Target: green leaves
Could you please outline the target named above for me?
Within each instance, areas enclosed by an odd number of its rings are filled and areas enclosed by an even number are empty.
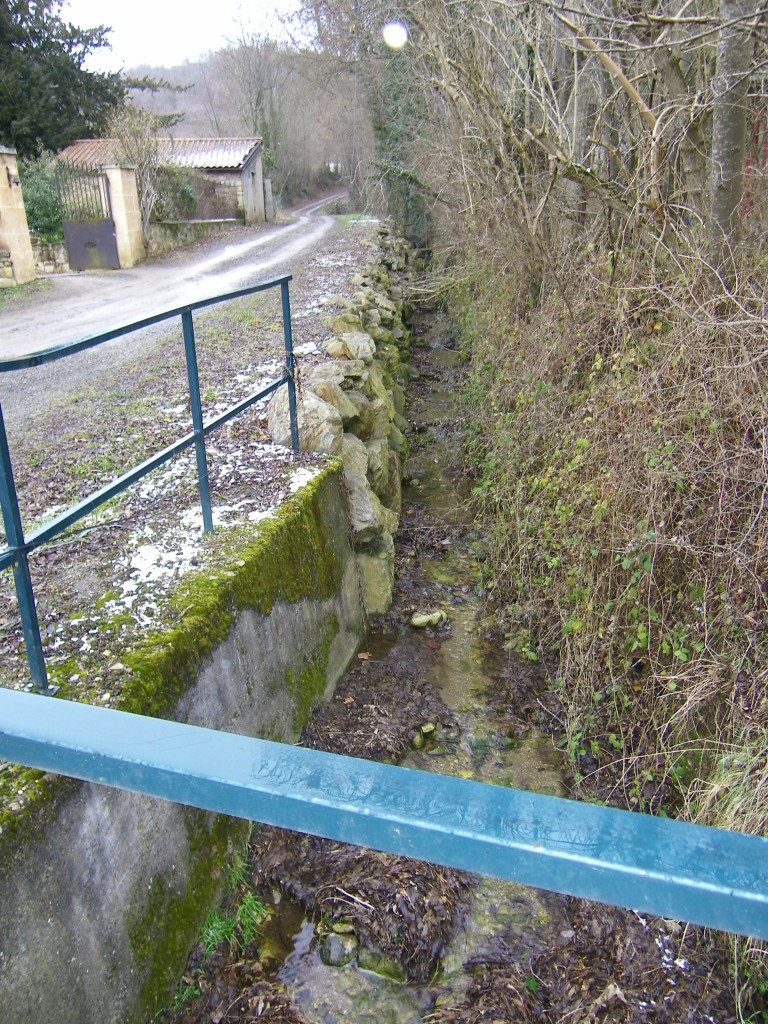
[[[20,157],[37,157],[46,149],[56,153],[79,137],[93,137],[102,129],[111,110],[124,101],[125,86],[119,74],[88,73],[83,67],[86,56],[107,45],[108,28],[101,26],[90,29],[81,29],[62,20],[59,16],[60,5],[49,0],[13,1],[0,6],[0,67],[2,71],[2,87],[0,91],[0,143],[15,147]]]

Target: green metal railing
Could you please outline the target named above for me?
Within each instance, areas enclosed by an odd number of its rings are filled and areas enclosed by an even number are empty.
[[[0,759],[201,808],[590,899],[768,940],[768,839],[293,746],[167,721],[0,688]]]
[[[0,551],[0,571],[12,566],[31,680],[30,687],[41,693],[52,695],[58,688],[49,685],[28,558],[29,553],[50,541],[84,517],[181,452],[194,445],[204,526],[206,532],[214,532],[205,442],[206,436],[282,386],[288,387],[292,448],[297,452],[299,446],[296,414],[295,363],[293,347],[289,289],[290,274],[235,291],[197,301],[106,332],[29,355],[0,361],[0,374],[45,365],[173,318],[181,317],[193,427],[192,431],[68,509],[28,536],[24,533],[4,419],[0,406],[0,503],[8,546]],[[251,394],[212,419],[204,421],[201,401],[193,317],[193,311],[274,288],[280,288],[286,361],[283,375],[269,386]]]

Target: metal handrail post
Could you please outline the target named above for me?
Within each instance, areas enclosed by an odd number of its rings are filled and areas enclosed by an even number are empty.
[[[288,393],[292,448],[294,452],[299,452],[299,442],[295,378],[295,356],[293,349],[290,302],[288,281],[282,281],[281,288],[287,375],[289,379],[287,383]]]
[[[185,309],[182,313],[182,322],[190,395],[190,400],[194,434],[199,487],[202,509],[204,529],[207,534],[214,532],[205,443],[205,434],[203,420],[193,321],[191,309]]]
[[[0,572],[9,567],[14,569],[16,589],[32,684],[39,692],[52,695],[59,689],[48,684],[37,613],[28,562],[29,553],[48,542],[89,513],[191,445],[195,445],[200,497],[205,532],[213,533],[212,507],[204,436],[286,384],[289,388],[292,449],[299,450],[296,408],[295,369],[288,284],[292,277],[288,275],[217,296],[207,297],[104,332],[27,355],[0,360],[0,374],[43,365],[90,349],[122,336],[180,316],[182,320],[193,429],[181,439],[109,483],[24,538],[6,431],[0,408],[0,503],[8,543],[0,552]],[[192,311],[273,288],[281,285],[286,359],[286,371],[280,379],[253,393],[205,423],[203,418]]]
[[[59,688],[49,686],[37,613],[17,495],[3,414],[0,406],[0,503],[8,545],[15,554],[13,565],[15,585],[32,684],[38,692],[53,695]]]

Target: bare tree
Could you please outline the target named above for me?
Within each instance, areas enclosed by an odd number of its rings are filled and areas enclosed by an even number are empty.
[[[113,115],[107,127],[107,135],[118,142],[117,159],[135,168],[139,198],[144,242],[148,240],[149,225],[159,194],[157,185],[158,159],[158,131],[166,122],[163,118],[137,106],[127,104]]]
[[[730,256],[742,237],[742,206],[746,152],[746,136],[748,116],[748,93],[755,49],[754,30],[758,16],[756,0],[721,0],[721,23],[717,56],[717,69],[713,84],[713,110],[710,239],[710,260],[716,271],[726,274]]]

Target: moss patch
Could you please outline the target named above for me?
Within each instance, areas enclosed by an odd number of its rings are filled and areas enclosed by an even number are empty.
[[[298,677],[289,670],[287,682],[293,699],[294,709],[293,727],[296,734],[300,734],[307,722],[314,706],[323,697],[327,682],[327,669],[331,645],[339,629],[339,621],[334,615],[328,625],[326,634],[317,647],[311,659],[307,659],[301,672]]]
[[[131,670],[116,706],[121,710],[154,717],[171,717],[180,698],[195,682],[204,661],[229,636],[239,610],[250,607],[267,616],[277,601],[292,604],[304,599],[326,600],[333,597],[341,587],[344,569],[342,555],[348,543],[347,527],[334,512],[335,487],[341,464],[336,460],[280,509],[274,517],[254,526],[241,527],[215,534],[205,568],[185,579],[170,604],[169,615],[178,621],[164,630],[157,631],[121,658]],[[0,857],[12,856],[16,844],[6,845],[12,836],[28,836],[30,828],[35,829],[40,806],[76,782],[13,764],[0,773]],[[335,619],[300,673],[284,680],[299,699],[294,719],[299,731],[311,706],[324,692],[328,653],[340,625]],[[65,695],[68,677],[77,666],[69,662],[54,667],[51,678],[62,685],[61,697]],[[123,619],[125,611],[112,618]]]
[[[150,882],[149,894],[143,907],[129,922],[128,931],[137,970],[146,972],[135,1020],[145,1019],[154,1015],[162,1008],[183,969],[189,950],[199,935],[208,910],[222,895],[225,883],[225,866],[228,854],[236,844],[243,844],[250,829],[249,823],[222,815],[216,816],[189,808],[184,808],[189,843],[187,853],[190,869],[186,884],[178,892],[167,879],[157,874]]]
[[[171,611],[178,614],[178,624],[149,636],[138,648],[123,657],[133,674],[125,683],[118,707],[123,710],[160,717],[169,715],[184,692],[195,682],[201,663],[229,636],[237,611],[248,607],[268,616],[277,600],[292,604],[308,597],[319,600],[331,598],[341,586],[343,571],[339,542],[339,527],[329,516],[330,489],[340,467],[334,462],[297,496],[284,504],[274,518],[261,522],[258,527],[238,527],[215,539],[210,565],[184,580],[171,603]]]

